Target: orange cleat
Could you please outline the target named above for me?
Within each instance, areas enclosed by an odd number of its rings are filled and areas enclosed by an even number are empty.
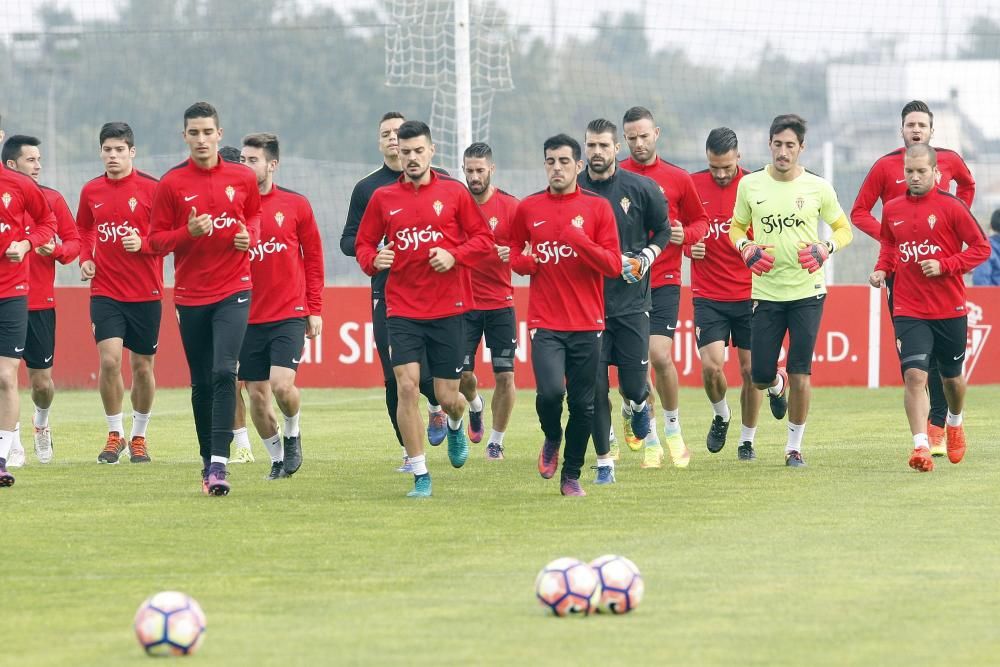
[[[947,452],[945,444],[945,429],[928,422],[927,427],[927,432],[931,455],[935,457],[945,456]]]
[[[919,472],[928,472],[932,471],[934,467],[934,463],[928,449],[922,448],[916,448],[913,452],[909,460],[909,466]]]
[[[962,461],[966,450],[966,439],[963,425],[956,426],[958,427],[946,426],[945,428],[948,458],[951,463],[956,464]]]

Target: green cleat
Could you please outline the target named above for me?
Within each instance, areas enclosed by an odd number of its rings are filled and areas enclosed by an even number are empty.
[[[461,424],[458,429],[451,429],[449,426],[447,435],[448,445],[447,450],[450,463],[456,468],[462,467],[467,460],[469,451],[468,444],[463,426]]]
[[[431,497],[432,493],[431,475],[427,474],[417,475],[414,478],[414,489],[407,493],[407,497],[420,498],[424,498]]]

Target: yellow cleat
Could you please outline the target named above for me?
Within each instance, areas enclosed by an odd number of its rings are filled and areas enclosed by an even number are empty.
[[[631,425],[631,415],[622,410],[624,435],[627,446],[633,451],[638,451],[643,448],[644,441],[634,435]]]
[[[674,466],[678,468],[687,468],[689,464],[691,455],[683,440],[679,432],[675,434],[669,435],[665,437],[671,460]]]
[[[610,451],[609,451],[611,459],[617,462],[620,460],[620,448],[617,441],[612,441],[610,445]]]
[[[643,459],[640,465],[641,468],[646,469],[652,469],[661,468],[664,458],[664,451],[662,446],[657,445],[655,446],[646,446],[643,450]]]
[[[231,463],[255,463],[255,458],[250,447],[236,447],[235,454],[230,460]]]
[[[931,457],[941,457],[947,455],[947,448],[945,440],[945,429],[934,425],[928,422],[927,432],[930,448]]]

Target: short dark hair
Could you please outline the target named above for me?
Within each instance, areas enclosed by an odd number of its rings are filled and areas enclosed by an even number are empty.
[[[264,132],[259,133],[253,133],[245,136],[242,141],[243,146],[258,148],[263,150],[268,160],[279,160],[279,141],[276,134]]]
[[[483,142],[474,142],[466,148],[463,154],[463,159],[468,158],[484,158],[492,162],[492,150],[490,146]]]
[[[647,119],[655,124],[653,116],[650,110],[641,106],[633,106],[626,111],[623,117],[623,125],[629,123],[638,121],[643,119]]]
[[[237,163],[241,163],[241,150],[233,146],[228,145],[218,149],[219,157],[226,162]]]
[[[5,166],[8,160],[17,160],[21,155],[22,148],[25,146],[32,146],[36,147],[40,146],[41,142],[38,138],[26,135],[12,135],[6,140],[0,153],[0,158]]]
[[[718,156],[724,155],[734,150],[738,150],[738,139],[736,133],[731,129],[727,127],[719,127],[711,130],[706,141],[706,150],[711,153]]]
[[[204,118],[212,118],[217,128],[220,126],[218,113],[214,106],[207,102],[196,102],[186,109],[183,116],[184,120],[184,126],[187,127],[187,121],[191,119]]]
[[[586,131],[593,134],[599,134],[610,133],[615,141],[617,141],[617,126],[612,122],[603,118],[599,118],[591,121],[587,126]]]
[[[905,117],[911,113],[918,112],[926,113],[928,115],[931,127],[933,127],[933,114],[926,103],[920,100],[912,100],[904,106],[901,112],[901,122],[905,122]]]
[[[124,122],[110,122],[104,124],[101,128],[99,135],[99,146],[103,146],[104,142],[109,139],[119,139],[125,142],[129,148],[134,147],[134,133],[130,126]]]
[[[927,156],[929,158],[931,167],[936,167],[937,163],[936,150],[927,144],[923,143],[913,143],[905,151],[905,157],[916,158]]]
[[[582,153],[580,144],[570,136],[564,133],[560,133],[545,140],[543,147],[543,157],[548,151],[568,146],[571,150],[574,161],[580,161]]]
[[[397,132],[397,136],[399,140],[413,139],[422,136],[426,136],[429,143],[432,141],[430,127],[422,121],[410,120],[404,122],[399,128]]]
[[[1000,234],[1000,209],[997,209],[992,213],[990,225],[993,232]]]
[[[794,132],[800,144],[804,143],[807,123],[805,119],[795,114],[784,114],[775,117],[770,127],[769,142],[777,134],[789,129]]]
[[[395,111],[390,111],[383,114],[379,122],[379,126],[383,123],[388,120],[395,119],[400,119],[406,121],[405,116],[401,112]]]

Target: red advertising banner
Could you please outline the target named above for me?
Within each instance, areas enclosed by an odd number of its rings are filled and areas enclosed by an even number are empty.
[[[900,380],[891,323],[884,304],[884,294],[875,300],[866,286],[831,286],[814,355],[813,378],[815,386],[864,386],[868,384],[899,384]],[[370,292],[366,287],[326,287],[324,299],[324,336],[306,343],[299,372],[299,386],[326,387],[376,387],[383,382],[372,330]],[[60,387],[97,388],[98,358],[89,320],[89,290],[85,288],[57,287],[57,343],[53,377]],[[970,320],[966,371],[971,383],[1000,383],[1000,364],[991,332],[994,324],[1000,324],[1000,288],[969,288]],[[172,303],[172,294],[168,289],[156,362],[157,386],[180,387],[190,384]],[[682,386],[701,386],[701,368],[696,347],[690,292],[684,287],[674,347],[674,358]],[[530,338],[525,321],[519,321],[519,345],[515,372],[519,388],[534,387],[529,354]],[[481,345],[477,363],[478,376],[485,387],[493,384],[488,351]],[[527,313],[528,288],[515,289],[515,307],[519,313]],[[739,386],[739,374],[733,349],[727,369],[730,386]],[[877,337],[869,337],[872,321],[880,327]],[[872,359],[870,348],[873,340],[879,341]]]

